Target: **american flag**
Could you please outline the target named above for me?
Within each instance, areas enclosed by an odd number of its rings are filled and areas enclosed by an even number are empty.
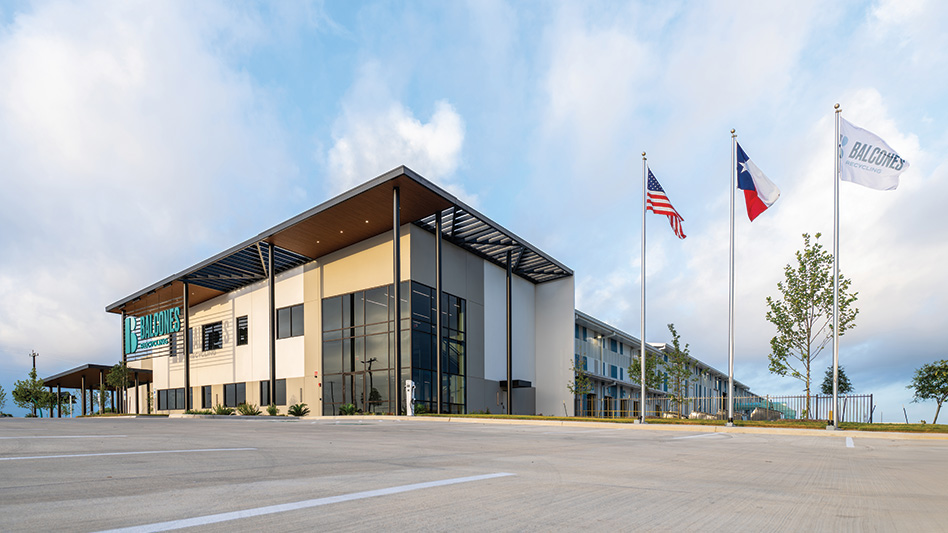
[[[683,232],[681,225],[683,219],[671,204],[662,187],[652,173],[648,168],[647,193],[646,209],[660,215],[666,215],[674,232],[680,239],[684,239],[686,236]]]

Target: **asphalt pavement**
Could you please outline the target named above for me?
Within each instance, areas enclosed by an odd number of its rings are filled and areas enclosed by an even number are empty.
[[[948,520],[948,440],[915,436],[806,431],[724,431],[720,428],[638,426],[626,424],[546,424],[531,422],[480,423],[417,418],[233,419],[100,418],[94,419],[0,419],[0,531],[98,531],[127,528],[133,531],[190,530],[201,531],[795,531],[945,531]]]

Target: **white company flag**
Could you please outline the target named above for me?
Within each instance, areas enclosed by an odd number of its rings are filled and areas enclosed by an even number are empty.
[[[891,148],[878,136],[864,129],[857,127],[840,117],[840,137],[839,141],[840,179],[878,190],[895,190],[899,183],[899,175],[908,168],[909,163]]]

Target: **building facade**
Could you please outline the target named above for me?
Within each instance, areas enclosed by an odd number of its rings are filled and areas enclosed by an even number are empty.
[[[152,370],[152,390],[139,400],[156,412],[179,412],[242,404],[275,405],[284,413],[289,405],[305,402],[314,414],[335,415],[346,405],[361,413],[405,413],[405,382],[415,382],[414,404],[433,412],[440,412],[465,413],[478,411],[553,414],[573,405],[564,385],[569,381],[574,289],[572,271],[405,167],[394,170],[209,259],[108,306],[107,311],[123,315],[123,357],[131,367]]]
[[[275,405],[284,414],[291,405],[305,403],[316,415],[405,413],[409,404],[430,412],[637,416],[639,409],[638,373],[628,370],[640,347],[638,339],[575,309],[573,271],[406,167],[402,166],[106,307],[106,311],[122,315],[123,360],[132,368],[151,371],[151,382],[128,405],[147,406],[139,410],[166,413],[254,405]],[[693,359],[694,376],[686,384],[694,400],[687,409],[702,413],[716,413],[727,376]],[[648,392],[646,416],[667,412],[667,383]],[[589,377],[593,389],[577,397],[568,389],[577,377],[574,370]],[[667,361],[663,345],[646,345],[649,355]],[[405,395],[408,382],[414,384],[413,399]]]

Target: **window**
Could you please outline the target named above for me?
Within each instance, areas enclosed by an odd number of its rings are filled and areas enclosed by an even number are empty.
[[[249,337],[248,332],[248,316],[241,316],[236,319],[236,345],[247,345]]]
[[[222,348],[222,322],[215,322],[217,323],[207,324],[202,326],[202,351],[208,351]]]
[[[286,405],[286,379],[277,379],[276,382],[276,398],[275,405]]]
[[[613,353],[618,351],[618,344],[616,339],[610,339],[610,349]]]
[[[177,389],[172,389],[158,390],[158,410],[182,410],[186,409],[185,398],[185,388],[179,388]]]
[[[224,384],[224,406],[229,407],[236,407],[241,404],[246,402],[246,384],[243,383]]]
[[[279,339],[304,335],[303,304],[298,305],[282,308],[277,310],[277,338]]]
[[[261,406],[266,406],[271,404],[278,405],[286,405],[286,379],[278,379],[276,382],[276,388],[275,401],[270,400],[270,380],[264,380],[260,382],[260,390]]]
[[[269,380],[264,380],[260,382],[260,406],[267,406],[270,404],[269,393]]]
[[[212,401],[212,390],[211,386],[202,386],[202,409],[209,409],[213,408]]]
[[[611,378],[616,379],[618,378],[618,367],[614,365],[610,365],[609,370],[610,370],[610,374],[609,374]]]

